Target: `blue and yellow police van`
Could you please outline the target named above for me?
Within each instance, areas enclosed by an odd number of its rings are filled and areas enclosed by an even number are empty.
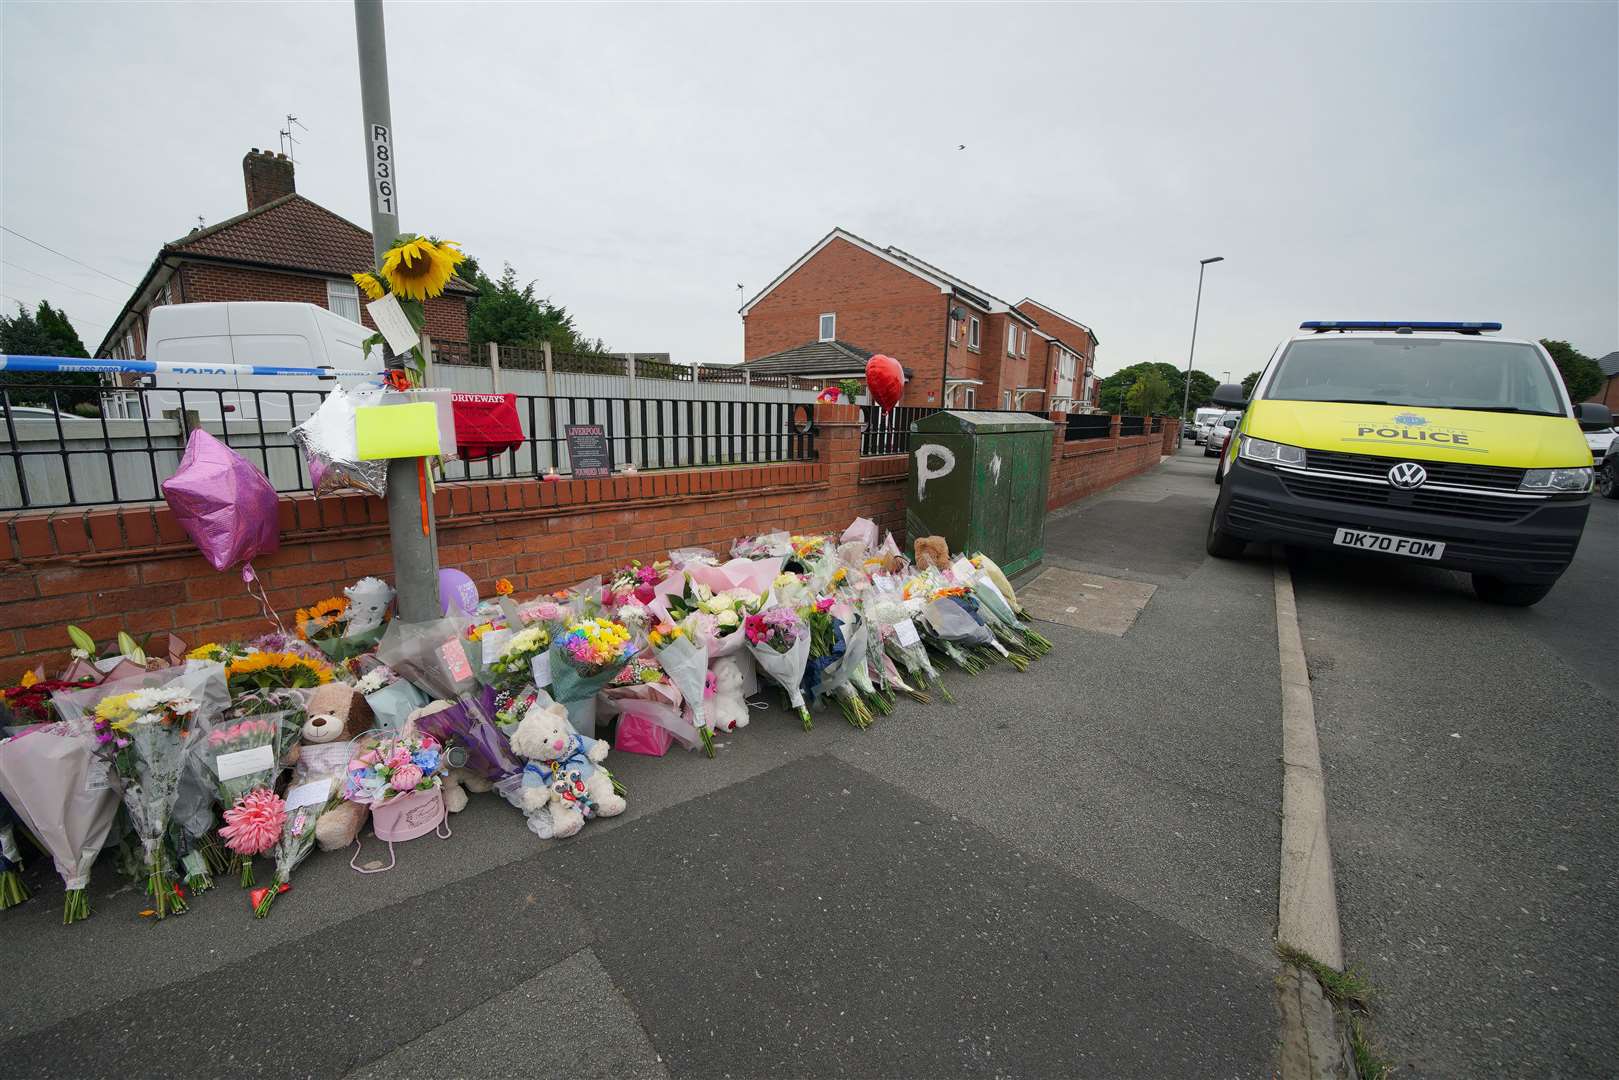
[[[1613,423],[1602,405],[1571,403],[1554,362],[1537,342],[1493,337],[1502,325],[1490,322],[1317,321],[1301,323],[1300,331],[1277,347],[1248,398],[1237,384],[1221,385],[1212,400],[1244,414],[1218,465],[1221,488],[1208,528],[1206,549],[1214,557],[1235,558],[1255,541],[1423,561],[1471,574],[1475,592],[1484,600],[1522,607],[1544,598],[1573,557],[1590,507],[1593,469],[1583,430]]]

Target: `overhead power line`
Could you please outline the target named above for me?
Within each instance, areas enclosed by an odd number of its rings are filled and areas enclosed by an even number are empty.
[[[0,225],[0,229],[60,257],[99,274],[121,284],[134,288],[134,284],[67,255],[10,228]]]
[[[31,274],[44,280],[117,306],[122,306],[123,301],[105,297],[88,291],[71,284],[45,275],[9,260],[0,260],[6,265]]]

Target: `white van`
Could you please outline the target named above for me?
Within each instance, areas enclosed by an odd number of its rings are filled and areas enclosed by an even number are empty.
[[[1228,411],[1222,407],[1199,407],[1194,414],[1192,429],[1195,443],[1199,445],[1206,444],[1210,428]]]
[[[148,393],[149,410],[180,409],[183,387],[184,409],[206,420],[253,419],[300,422],[316,409],[325,393],[339,381],[347,385],[364,380],[355,376],[337,380],[315,376],[238,375],[219,368],[227,363],[382,371],[382,351],[374,348],[368,361],[362,343],[372,332],[365,326],[313,304],[280,302],[222,302],[165,305],[152,310],[148,319],[147,359],[178,366],[149,376],[160,393]]]

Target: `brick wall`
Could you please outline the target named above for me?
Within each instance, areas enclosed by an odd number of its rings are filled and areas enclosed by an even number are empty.
[[[510,480],[442,484],[435,492],[440,565],[466,571],[488,596],[497,577],[510,577],[522,597],[567,586],[636,558],[650,560],[677,546],[708,546],[725,555],[736,536],[774,527],[800,532],[841,531],[855,516],[867,516],[902,535],[906,457],[860,458],[858,411],[849,406],[816,406],[816,462],[653,472],[604,480]],[[90,510],[14,512],[0,516],[0,686],[41,662],[54,675],[69,648],[63,626],[73,622],[104,643],[124,628],[137,637],[171,631],[194,644],[213,638],[247,638],[270,629],[235,571],[217,572],[201,558],[164,503]],[[286,622],[296,608],[334,594],[363,575],[392,576],[384,503],[374,497],[289,495],[280,498],[281,550],[254,562],[272,605]]]
[[[859,457],[859,413],[851,406],[816,405],[816,462],[651,472],[602,480],[501,480],[441,484],[434,493],[441,566],[463,569],[488,596],[497,577],[508,577],[523,597],[571,585],[636,558],[650,560],[677,546],[707,546],[724,555],[734,537],[769,528],[832,533],[862,515],[893,531],[902,544],[908,456]],[[105,643],[123,628],[138,637],[173,632],[189,642],[254,637],[270,628],[235,571],[217,572],[202,559],[163,503],[88,510],[11,512],[0,516],[0,686],[40,663],[53,675],[69,648],[63,627],[72,622]],[[385,505],[371,496],[298,494],[280,498],[281,550],[254,562],[273,608],[288,622],[295,609],[334,594],[363,575],[392,575]],[[1174,448],[1178,424],[1166,420],[1162,434],[1121,438],[1097,440],[1064,444],[1060,414],[1054,427],[1048,507],[1054,509],[1149,469]]]
[[[1123,437],[1119,436],[1120,418],[1112,416],[1110,438],[1065,443],[1062,436],[1066,415],[1053,412],[1054,434],[1048,490],[1047,509],[1053,510],[1099,491],[1156,466],[1164,455],[1174,454],[1177,443],[1179,421],[1165,419],[1161,433]]]
[[[176,274],[179,284],[173,288],[176,302],[268,301],[309,303],[325,308],[329,307],[326,282],[333,279],[319,276],[187,261]],[[427,334],[449,340],[467,340],[467,299],[447,294],[429,301],[425,305]],[[361,295],[361,318],[365,327],[375,328],[364,308],[365,298]]]
[[[837,339],[893,357],[914,372],[901,405],[937,405],[941,363],[946,327],[947,297],[926,281],[840,238],[832,241],[754,306],[744,318],[744,357],[751,360],[818,340],[820,314],[835,313]]]

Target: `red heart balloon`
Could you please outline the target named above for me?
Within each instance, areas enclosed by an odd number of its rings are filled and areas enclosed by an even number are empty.
[[[903,368],[894,358],[878,353],[869,359],[866,369],[867,386],[873,398],[885,411],[892,410],[901,398],[905,381]]]

